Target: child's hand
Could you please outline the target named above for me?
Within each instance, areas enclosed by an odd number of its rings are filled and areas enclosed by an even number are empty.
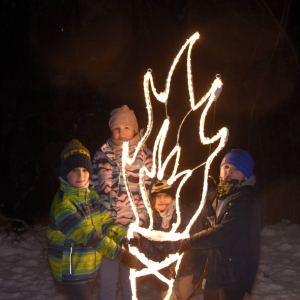
[[[134,255],[127,251],[123,251],[122,256],[120,260],[120,264],[121,263],[127,267],[129,268],[136,269],[137,269],[138,263],[139,262],[138,258]]]
[[[132,246],[133,247],[137,247],[139,250],[139,239],[136,237],[134,237],[130,239],[129,240],[127,236],[125,236],[122,242],[122,248],[126,250],[127,251],[129,251],[128,245]]]
[[[186,239],[184,239],[180,241],[180,245],[179,250],[178,249],[179,255],[180,255],[186,251],[191,250],[192,248],[190,244],[190,239],[188,238]]]
[[[139,239],[136,237],[131,238],[133,239],[127,239],[127,236],[126,238],[125,244],[126,242],[126,244],[131,246],[134,247],[138,248],[139,250]]]

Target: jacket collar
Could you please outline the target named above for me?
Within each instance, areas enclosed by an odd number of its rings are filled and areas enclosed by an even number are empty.
[[[113,149],[113,144],[112,137],[110,137],[104,144],[104,145],[100,148],[102,152],[114,152]],[[129,148],[129,154],[133,153],[137,145],[136,143]],[[142,138],[144,134],[144,129],[141,129],[140,132],[140,138]],[[142,146],[142,148],[146,148],[147,147],[145,143]]]
[[[60,178],[59,178],[61,182],[60,185],[60,189],[64,192],[68,194],[80,196],[84,196],[89,193],[92,188],[93,190],[93,187],[88,184],[85,186],[81,188],[78,188],[73,186],[62,178],[61,176]]]

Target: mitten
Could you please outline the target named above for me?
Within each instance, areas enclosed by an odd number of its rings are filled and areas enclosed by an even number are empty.
[[[129,240],[127,238],[125,242],[128,246],[129,245],[133,247],[135,247],[139,249],[139,238],[135,237],[133,237],[133,238]]]
[[[138,258],[134,255],[127,251],[123,251],[120,261],[122,264],[129,268],[136,269],[137,269],[138,262],[139,262]]]
[[[179,251],[178,251],[180,255],[184,252],[192,249],[192,248],[190,244],[190,238],[185,239],[181,240],[180,247],[179,246]]]

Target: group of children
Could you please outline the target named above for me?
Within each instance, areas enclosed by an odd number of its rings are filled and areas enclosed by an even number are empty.
[[[91,300],[93,284],[96,278],[99,285],[99,300],[112,300],[116,299],[117,283],[120,275],[123,300],[133,299],[129,278],[129,268],[139,268],[141,264],[136,256],[125,250],[125,243],[133,244],[150,259],[162,262],[170,253],[185,252],[178,272],[174,275],[172,266],[160,271],[167,278],[176,277],[172,297],[179,300],[192,299],[190,295],[196,282],[202,280],[204,274],[207,279],[207,289],[216,293],[206,293],[205,300],[232,299],[242,299],[246,291],[251,292],[257,268],[259,240],[257,236],[260,226],[260,203],[256,194],[248,189],[256,184],[252,172],[253,162],[248,152],[240,150],[227,156],[221,166],[221,179],[217,193],[209,200],[191,231],[191,239],[174,242],[160,241],[151,241],[140,235],[132,241],[127,240],[126,231],[130,223],[135,221],[125,186],[122,170],[122,146],[124,141],[129,142],[129,156],[133,156],[136,147],[141,138],[136,117],[133,111],[125,105],[112,111],[109,125],[112,135],[96,153],[91,161],[90,152],[78,141],[73,139],[61,153],[60,186],[55,196],[51,207],[49,224],[47,233],[49,244],[48,254],[52,272],[56,283],[61,284],[70,300]],[[176,189],[175,185],[168,185],[166,177],[160,180],[145,177],[145,185],[152,204],[154,226],[154,230],[170,231],[176,219],[175,199]],[[147,228],[149,221],[148,213],[144,205],[139,188],[139,170],[144,165],[149,169],[152,165],[152,152],[143,145],[132,165],[126,167],[126,175],[133,200],[138,212],[139,225]],[[228,257],[227,248],[236,253],[232,246],[241,235],[247,236],[240,242],[239,250],[247,252],[246,263],[239,260],[240,267],[237,273],[232,275],[230,263],[225,266],[230,270],[218,279],[214,280],[214,269],[225,267],[220,254],[224,250]],[[164,300],[167,290],[167,285],[156,278],[154,281]],[[224,289],[233,289],[241,292],[235,298],[225,297]],[[232,224],[241,228],[231,233]],[[230,219],[228,215],[232,207],[236,209]],[[242,192],[243,201],[236,200]],[[256,238],[256,244],[249,244]],[[241,224],[240,215],[245,225]],[[225,235],[231,243],[226,242]],[[249,267],[252,273],[248,274]]]

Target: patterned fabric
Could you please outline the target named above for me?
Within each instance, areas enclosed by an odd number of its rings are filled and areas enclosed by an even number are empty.
[[[134,220],[134,216],[126,190],[122,170],[122,156],[113,152],[112,140],[110,138],[96,153],[93,159],[93,175],[91,181],[95,188],[99,196],[101,202],[109,212],[112,219],[117,223],[121,225],[125,228]],[[144,164],[149,169],[152,165],[152,152],[144,146],[138,153],[136,159],[131,166],[127,166],[127,177],[130,191],[131,191],[135,205],[136,205],[140,221],[145,222],[148,218],[148,214],[143,202],[139,187],[139,171]],[[151,179],[145,176],[145,184],[149,197],[149,191],[151,183]],[[129,156],[132,157],[134,153],[135,148],[134,146],[129,149]]]
[[[49,224],[47,232],[48,241],[49,245],[48,250],[48,254],[51,267],[55,280],[59,283],[68,284],[77,284],[89,282],[94,280],[96,276],[102,260],[102,254],[111,259],[119,260],[123,251],[117,243],[120,243],[126,234],[126,231],[113,223],[106,210],[101,206],[98,196],[91,186],[91,191],[86,194],[86,189],[77,189],[69,186],[62,182],[61,185],[55,196],[51,207]]]

